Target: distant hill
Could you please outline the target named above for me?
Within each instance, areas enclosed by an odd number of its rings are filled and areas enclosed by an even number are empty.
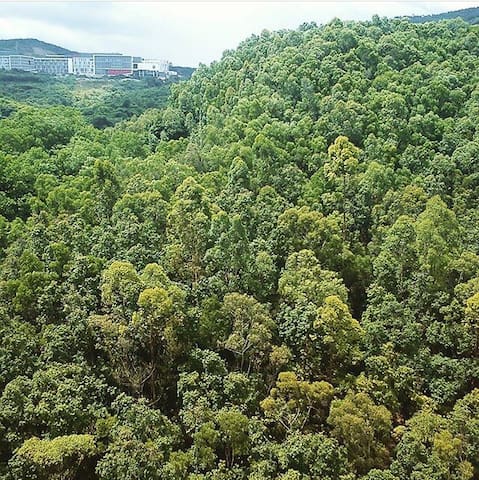
[[[69,55],[78,53],[56,45],[41,41],[37,39],[7,39],[5,40],[0,40],[0,55],[13,55],[15,54],[37,56],[56,55]]]
[[[449,19],[461,18],[467,22],[471,24],[479,24],[479,7],[473,7],[469,8],[432,15],[414,16],[407,17],[411,22],[416,23],[423,23],[427,22],[444,20]]]
[[[196,69],[192,67],[176,66],[170,66],[170,71],[174,71],[178,73],[178,76],[182,79],[189,79]]]

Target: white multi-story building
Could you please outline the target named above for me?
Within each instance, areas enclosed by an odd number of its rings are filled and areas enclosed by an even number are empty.
[[[169,62],[165,60],[157,59],[141,59],[141,61],[133,64],[133,68],[134,72],[139,77],[151,76],[158,77],[162,77],[166,78],[168,76],[169,66]]]
[[[68,73],[75,75],[88,76],[93,76],[95,73],[94,67],[93,56],[78,56],[74,57],[68,58]]]
[[[177,72],[169,71],[170,64],[167,60],[155,59],[146,59],[118,54],[80,54],[72,57],[62,56],[36,57],[23,55],[8,55],[0,56],[0,69],[9,70],[19,70],[43,73],[51,75],[65,75],[69,74],[87,76],[113,76],[134,75],[138,77],[156,77],[164,79],[174,76]]]
[[[35,70],[35,58],[30,56],[20,55],[10,55],[10,70],[21,70],[25,71],[34,72]]]
[[[0,69],[6,70],[10,70],[11,69],[10,64],[10,56],[0,56]]]

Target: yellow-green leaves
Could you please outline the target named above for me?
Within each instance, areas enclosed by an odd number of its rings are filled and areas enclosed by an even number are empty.
[[[273,331],[275,325],[268,313],[267,309],[253,298],[246,295],[235,293],[225,295],[223,306],[221,311],[223,315],[228,323],[228,335],[221,345],[226,349],[234,353],[238,360],[240,369],[246,369],[249,371],[252,367],[258,368],[266,355],[271,349],[271,343]]]
[[[391,414],[384,406],[376,405],[366,393],[349,393],[343,400],[334,400],[331,405],[330,413],[327,422],[332,428],[332,435],[347,447],[349,459],[358,473],[365,473],[371,468],[377,467],[382,468],[386,466],[389,458],[389,453],[388,449],[392,424]]]
[[[334,394],[334,389],[332,385],[324,381],[319,381],[310,382],[298,379],[297,375],[293,372],[282,372],[278,376],[275,387],[271,389],[269,396],[261,402],[261,407],[266,417],[288,433],[293,431],[306,429],[312,425],[320,423],[324,420],[329,404]]]
[[[29,439],[16,451],[15,456],[12,462],[14,470],[21,471],[25,474],[32,469],[36,472],[39,480],[55,479],[60,480],[68,480],[76,478],[76,475],[81,474],[83,463],[98,454],[93,435],[86,434],[57,437],[51,440],[44,439],[44,440],[34,437]]]
[[[472,352],[473,356],[477,358],[479,354],[479,292],[478,292],[467,300],[465,311],[465,321],[464,321],[467,331],[471,338]]]
[[[338,296],[328,296],[318,311],[317,317],[314,326],[316,335],[319,342],[324,345],[326,352],[324,353],[325,361],[331,370],[341,370],[344,366],[356,364],[363,357],[360,347],[364,333],[358,321],[352,317],[346,304]]]

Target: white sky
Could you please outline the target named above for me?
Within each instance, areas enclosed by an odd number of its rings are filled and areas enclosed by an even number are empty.
[[[74,2],[52,1],[48,2],[0,1],[0,38],[36,38],[74,50],[85,52],[117,52],[152,58],[163,58],[172,61],[175,65],[196,66],[200,63],[209,63],[220,58],[223,50],[235,48],[240,42],[254,33],[258,34],[264,29],[296,28],[304,22],[314,21],[319,24],[329,22],[334,16],[345,20],[354,19],[370,19],[372,15],[389,16],[436,13],[460,9],[479,5],[479,1],[350,1],[338,0],[334,2],[327,1],[289,2],[220,1],[212,2],[195,1],[159,2],[100,2],[83,0]]]

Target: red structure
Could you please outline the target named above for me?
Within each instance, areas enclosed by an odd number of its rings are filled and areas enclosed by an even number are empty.
[[[126,75],[131,75],[132,71],[127,69],[108,69],[107,71],[107,75],[111,76]]]

